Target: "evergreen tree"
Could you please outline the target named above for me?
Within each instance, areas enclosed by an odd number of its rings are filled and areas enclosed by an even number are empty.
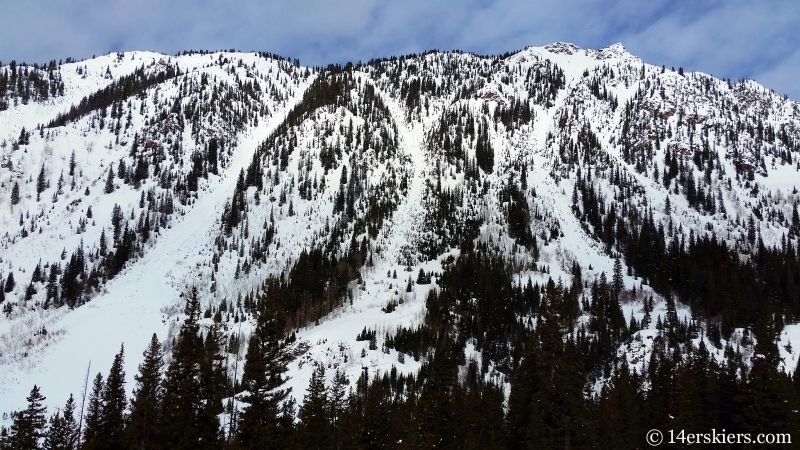
[[[5,282],[4,289],[3,289],[5,293],[10,293],[14,288],[16,283],[15,282],[13,271],[11,271],[8,276]]]
[[[641,447],[641,440],[645,432],[642,428],[642,416],[639,410],[641,400],[637,394],[637,382],[631,376],[627,361],[623,359],[622,363],[618,365],[611,378],[604,388],[599,397],[597,407],[598,422],[596,428],[598,443],[600,448],[612,450],[623,449],[636,449]]]
[[[313,372],[303,404],[300,408],[298,414],[300,421],[298,436],[303,448],[315,449],[328,448],[331,436],[330,423],[328,415],[330,410],[329,401],[325,386],[325,372],[323,364],[318,364]]]
[[[0,450],[12,450],[8,428],[3,425],[0,429]]]
[[[100,445],[96,448],[104,450],[113,450],[125,448],[125,428],[127,420],[126,413],[127,403],[125,389],[125,374],[123,368],[124,346],[115,357],[108,375],[102,394],[102,407],[100,417],[100,426],[101,434]]]
[[[163,439],[164,447],[173,450],[183,450],[198,449],[203,450],[220,448],[219,432],[219,423],[215,416],[209,417],[209,410],[205,408],[201,375],[201,367],[204,351],[202,339],[198,336],[199,302],[196,288],[192,288],[187,296],[186,318],[181,328],[164,381],[164,398],[162,402],[160,432]]]
[[[77,425],[74,414],[76,406],[72,395],[71,394],[62,412],[58,412],[50,418],[50,425],[46,434],[43,448],[46,450],[75,450],[77,441]]]
[[[19,186],[18,182],[15,181],[11,191],[11,198],[10,196],[11,205],[15,205],[19,204],[20,200],[20,195]]]
[[[77,406],[71,393],[70,396],[64,407],[62,412],[63,422],[69,436],[67,449],[72,449],[76,447],[79,438],[78,433],[78,424],[76,420],[75,413]]]
[[[200,362],[200,394],[203,407],[200,413],[202,441],[211,443],[220,440],[220,428],[217,416],[224,411],[222,400],[228,390],[226,369],[224,357],[220,354],[224,338],[220,332],[218,324],[212,324],[203,343],[203,351]]]
[[[341,419],[346,409],[348,397],[347,388],[349,381],[343,371],[337,369],[335,373],[327,396],[329,409],[328,416],[330,420],[332,428],[332,442],[331,446],[336,449],[342,448],[342,426]]]
[[[25,410],[13,413],[13,419],[8,440],[10,447],[15,450],[38,450],[40,441],[45,435],[45,429],[47,422],[45,417],[46,411],[46,407],[41,404],[46,399],[41,394],[38,386],[34,386],[26,400],[28,401],[28,405]]]
[[[94,379],[85,415],[83,437],[83,443],[80,450],[95,450],[103,448],[102,435],[102,397],[104,388],[104,384],[102,374],[98,373]]]
[[[248,392],[242,399],[247,405],[242,412],[237,426],[236,443],[240,449],[286,449],[291,438],[293,415],[293,403],[287,398],[291,389],[282,387],[286,381],[285,374],[290,357],[284,331],[285,321],[279,311],[278,288],[278,280],[271,276],[266,282],[261,294],[257,301],[256,327],[250,338],[241,386]]]
[[[104,189],[104,192],[107,194],[114,192],[114,177],[113,166],[110,166],[109,169]]]
[[[587,430],[581,426],[585,422],[584,385],[585,381],[577,364],[578,360],[571,339],[564,343],[555,317],[549,317],[537,328],[536,333],[539,337],[526,351],[528,357],[536,360],[533,372],[527,375],[530,384],[529,420],[517,434],[523,436],[528,448],[541,449],[580,447],[588,444]]]
[[[208,172],[217,175],[218,153],[219,145],[216,138],[212,138],[209,142],[208,146],[207,155],[207,160]]]
[[[434,353],[429,362],[423,366],[420,376],[426,377],[426,386],[419,399],[420,439],[424,448],[454,448],[460,440],[459,436],[462,431],[461,409],[458,405],[459,388],[458,383],[458,367],[455,362],[454,347],[448,336],[439,337]]]
[[[615,296],[618,297],[622,291],[624,287],[621,262],[619,258],[615,258],[614,268],[612,282],[612,286]]]
[[[51,263],[47,282],[46,291],[46,301],[53,301],[54,306],[60,306],[58,299],[58,273],[57,264]]]
[[[36,191],[37,189],[37,202],[40,201],[40,194],[44,191],[46,187],[45,170],[44,165],[42,165],[40,172],[37,178]]]
[[[159,432],[159,418],[163,393],[161,372],[163,365],[163,352],[156,334],[153,334],[149,345],[144,354],[144,361],[140,364],[138,373],[134,377],[136,384],[131,401],[130,421],[127,430],[129,444],[132,449],[151,449],[156,450],[164,447]]]

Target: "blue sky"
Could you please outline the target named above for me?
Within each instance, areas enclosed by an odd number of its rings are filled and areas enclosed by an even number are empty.
[[[649,63],[702,71],[727,79],[751,78],[781,94],[800,101],[800,1],[796,0],[628,0],[606,1],[566,0],[529,1],[521,0],[463,0],[459,2],[435,0],[293,0],[137,0],[39,0],[32,2],[7,0],[0,5],[0,61],[45,61],[69,57],[83,58],[112,51],[151,50],[173,54],[184,49],[219,49],[262,50],[300,59],[302,64],[321,65],[438,49],[458,49],[480,53],[501,53],[532,45],[542,45],[556,41],[572,42],[582,48],[599,48],[618,42]]]

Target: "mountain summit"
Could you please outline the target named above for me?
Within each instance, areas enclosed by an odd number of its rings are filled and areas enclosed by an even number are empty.
[[[130,394],[143,350],[154,332],[169,355],[191,312],[186,299],[196,301],[199,334],[220,333],[219,363],[232,391],[240,385],[249,338],[257,331],[260,300],[270,291],[292,338],[287,384],[299,404],[317,365],[339,371],[355,384],[365,371],[423,377],[446,350],[436,350],[447,335],[461,375],[494,382],[508,397],[528,339],[546,322],[580,342],[588,390],[599,394],[621,360],[642,375],[664,351],[662,338],[679,354],[701,346],[718,362],[735,357],[745,371],[763,356],[788,373],[794,371],[797,357],[788,345],[799,329],[790,323],[800,311],[798,190],[800,166],[800,105],[748,80],[737,82],[645,63],[618,44],[592,51],[561,42],[497,56],[436,51],[317,69],[267,53],[189,52],[174,56],[145,52],[114,53],[88,60],[0,66],[0,268],[0,411],[21,410],[32,383],[42,387],[52,408],[84,392],[88,376],[105,369],[123,343],[129,350],[123,363]]]

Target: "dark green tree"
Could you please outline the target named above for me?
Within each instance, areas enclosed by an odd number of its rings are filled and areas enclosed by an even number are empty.
[[[73,150],[70,157],[69,166],[69,175],[74,177],[76,164],[75,155],[75,151]]]
[[[348,396],[347,388],[349,381],[343,371],[337,369],[335,373],[327,396],[329,409],[328,414],[332,429],[332,447],[338,449],[342,448],[342,428],[341,419],[347,406]]]
[[[239,449],[286,449],[292,437],[293,403],[288,397],[290,389],[283,387],[286,381],[285,375],[290,358],[285,333],[285,319],[280,315],[278,293],[279,285],[276,278],[270,277],[266,282],[256,304],[256,327],[249,341],[241,386],[248,392],[242,399],[247,405],[242,412],[237,426],[236,443]]]
[[[51,416],[50,423],[43,446],[44,450],[75,450],[77,442],[77,423],[74,415],[76,406],[72,395],[71,394],[63,410]]]
[[[10,293],[14,288],[16,283],[15,282],[13,271],[11,271],[6,279],[3,291],[6,293]]]
[[[300,423],[298,431],[298,438],[303,448],[315,449],[328,448],[330,443],[331,434],[330,423],[328,414],[331,410],[329,406],[329,400],[325,386],[325,370],[323,364],[318,364],[313,372],[303,404],[299,409],[298,416]]]
[[[44,165],[42,165],[40,172],[37,178],[36,191],[37,189],[37,202],[40,201],[40,194],[44,191],[46,187],[45,170]]]
[[[11,201],[11,205],[15,205],[19,204],[20,200],[20,195],[19,186],[18,182],[15,181],[11,191],[11,195],[10,199]]]
[[[163,350],[155,332],[147,349],[144,353],[144,360],[139,367],[139,371],[134,377],[136,384],[131,401],[130,420],[127,430],[129,444],[132,449],[150,449],[157,450],[163,448],[162,441],[159,431],[159,418],[163,393],[161,371],[163,367]]]
[[[25,410],[13,413],[13,421],[10,430],[8,441],[11,449],[18,450],[38,450],[40,441],[45,435],[45,429],[47,422],[45,415],[46,413],[46,407],[41,404],[46,399],[40,392],[39,388],[35,385],[26,399],[29,403]]]
[[[114,177],[113,166],[110,166],[109,169],[104,189],[104,192],[107,194],[114,192]]]
[[[80,450],[96,450],[102,448],[102,398],[104,387],[103,376],[99,372],[94,379],[85,415],[83,434],[83,442]]]
[[[125,429],[128,419],[126,414],[127,402],[125,388],[125,373],[123,369],[124,357],[124,345],[115,357],[108,375],[102,394],[102,408],[100,416],[100,425],[101,435],[100,444],[97,448],[105,450],[125,449]]]
[[[615,258],[614,267],[612,281],[612,287],[614,296],[617,297],[620,295],[624,287],[624,285],[621,262],[619,258]]]
[[[216,449],[220,447],[219,424],[215,417],[209,417],[209,411],[204,403],[201,370],[204,352],[202,339],[199,335],[199,302],[196,288],[192,288],[187,295],[186,316],[173,351],[173,356],[165,375],[160,430],[164,447],[175,450],[205,449]]]

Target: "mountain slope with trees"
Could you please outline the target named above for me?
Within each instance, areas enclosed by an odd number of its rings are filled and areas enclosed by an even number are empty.
[[[189,52],[174,56],[128,53],[30,68],[0,67],[0,79],[24,72],[29,79],[6,90],[8,109],[0,112],[2,185],[9,194],[0,200],[0,221],[8,232],[2,236],[0,346],[0,404],[9,410],[3,442],[13,448],[73,439],[85,448],[295,448],[640,448],[647,430],[724,428],[744,432],[772,422],[782,431],[797,431],[797,357],[790,341],[800,339],[800,222],[796,184],[800,170],[800,105],[745,79],[738,82],[644,63],[618,44],[596,51],[559,43],[494,56],[438,51],[314,69],[267,53]],[[90,412],[78,432],[64,399],[85,397]],[[48,90],[16,102],[27,84],[36,86],[48,74]],[[24,372],[42,372],[33,393]],[[114,360],[110,372],[97,374],[96,364]],[[96,88],[86,91],[85,78],[98,77]],[[53,383],[56,372],[68,382]]]

